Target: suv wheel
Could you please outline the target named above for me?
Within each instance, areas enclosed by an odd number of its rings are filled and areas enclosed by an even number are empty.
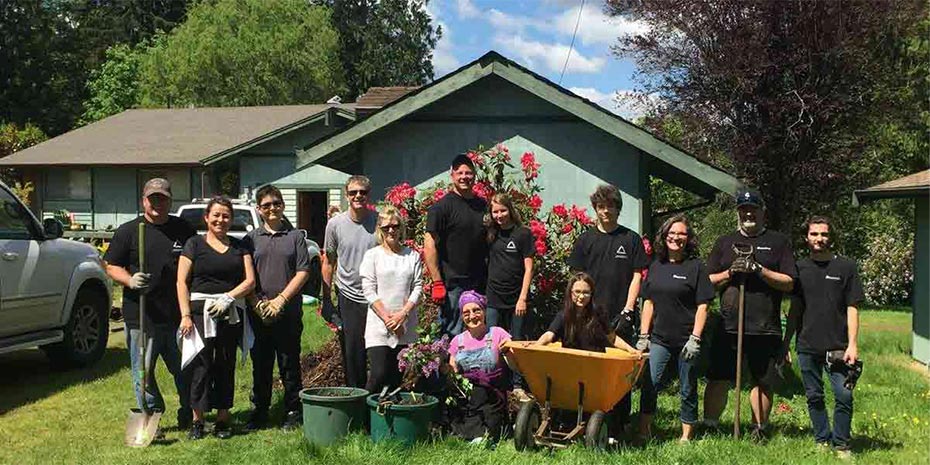
[[[91,364],[99,360],[103,355],[107,345],[109,332],[108,313],[106,294],[102,294],[94,289],[82,288],[78,293],[73,304],[70,318],[64,329],[64,338],[61,342],[44,347],[46,354],[54,364],[63,367],[79,367]]]

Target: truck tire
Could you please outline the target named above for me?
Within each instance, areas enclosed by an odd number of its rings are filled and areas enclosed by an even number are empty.
[[[64,368],[71,368],[88,366],[101,359],[107,346],[109,330],[107,294],[92,288],[84,287],[79,290],[72,307],[71,315],[64,329],[64,337],[62,341],[42,348],[54,366]]]

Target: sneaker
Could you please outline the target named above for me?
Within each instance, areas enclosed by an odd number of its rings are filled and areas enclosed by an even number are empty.
[[[260,410],[260,409],[252,412],[251,416],[245,426],[245,431],[254,431],[258,430],[263,429],[267,426],[268,418],[268,414],[267,410]]]
[[[226,422],[219,422],[219,421],[215,424],[213,433],[217,438],[222,439],[228,439],[232,437],[232,430],[230,424]]]
[[[841,460],[852,460],[853,456],[853,455],[850,449],[838,449],[834,452],[836,453],[836,457]]]
[[[830,443],[826,442],[820,442],[816,443],[816,449],[820,452],[828,452],[832,450]]]
[[[192,440],[199,440],[205,437],[205,433],[204,422],[193,422],[189,431],[188,438]]]
[[[284,420],[282,424],[282,429],[289,430],[298,429],[302,427],[302,411],[294,410],[287,413]]]
[[[183,430],[191,428],[193,421],[193,415],[192,411],[188,408],[179,408],[177,412],[177,424],[179,430]]]

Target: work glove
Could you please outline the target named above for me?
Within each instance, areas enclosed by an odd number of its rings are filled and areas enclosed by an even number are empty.
[[[693,360],[697,359],[700,354],[701,346],[700,348],[701,339],[698,337],[692,334],[683,348],[679,356],[685,361],[689,362]]]
[[[229,309],[236,300],[229,295],[224,293],[221,296],[214,300],[210,307],[205,311],[214,319],[224,319],[228,314]]]
[[[445,299],[447,294],[445,285],[444,285],[443,281],[436,281],[432,284],[431,293],[431,297],[434,302],[440,305]]]
[[[762,266],[751,257],[740,257],[733,262],[730,268],[731,274],[739,273],[750,274],[756,274],[761,272]]]
[[[148,290],[150,284],[151,278],[151,274],[141,272],[137,272],[130,277],[129,284],[129,288],[133,290],[140,291],[144,292],[144,291]]]
[[[643,352],[648,352],[651,346],[650,335],[648,334],[639,334],[638,339],[635,346],[636,350]]]

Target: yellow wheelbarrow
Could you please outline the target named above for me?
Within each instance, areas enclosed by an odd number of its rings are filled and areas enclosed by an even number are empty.
[[[647,359],[642,356],[614,348],[607,348],[605,353],[563,348],[560,343],[545,345],[536,345],[526,341],[510,341],[504,346],[507,359],[523,376],[536,400],[523,403],[516,418],[514,429],[514,442],[517,450],[533,449],[539,446],[561,448],[566,447],[583,435],[586,447],[596,449],[606,449],[608,439],[607,414],[636,384]],[[574,410],[576,414],[575,424],[567,431],[561,430],[552,417],[555,410]]]

